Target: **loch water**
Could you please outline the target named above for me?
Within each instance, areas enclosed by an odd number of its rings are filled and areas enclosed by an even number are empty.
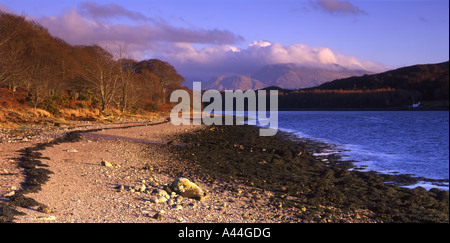
[[[449,111],[444,111],[280,111],[278,114],[279,130],[290,132],[301,138],[308,138],[335,145],[338,149],[333,152],[339,152],[344,160],[354,160],[356,166],[364,170],[370,170],[392,174],[410,174],[414,176],[435,179],[449,179]],[[424,183],[420,185],[426,188],[437,187]],[[447,184],[439,188],[448,190],[448,182]]]

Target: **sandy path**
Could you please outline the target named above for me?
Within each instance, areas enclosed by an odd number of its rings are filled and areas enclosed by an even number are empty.
[[[173,158],[168,150],[166,143],[171,134],[201,129],[201,126],[174,126],[168,122],[164,124],[123,129],[113,129],[95,132],[98,137],[84,136],[81,141],[73,143],[63,143],[53,147],[49,147],[42,151],[42,156],[51,158],[43,161],[53,173],[49,181],[43,185],[41,192],[25,195],[56,210],[49,214],[38,212],[36,208],[19,209],[27,215],[17,217],[16,222],[284,222],[289,221],[289,209],[278,208],[268,203],[271,193],[237,184],[232,185],[219,182],[208,182],[196,181],[199,186],[211,196],[202,201],[174,196],[166,202],[160,203],[151,202],[152,193],[130,192],[129,188],[140,187],[143,183],[147,189],[162,189],[164,185],[172,182],[175,178],[158,171],[167,163],[177,163],[177,159]],[[106,167],[101,165],[102,159],[112,163],[114,167]],[[162,211],[165,218],[158,220],[152,217]],[[124,191],[120,192],[116,187],[124,185]],[[162,143],[143,143],[143,141],[156,141]],[[257,203],[253,198],[257,193],[259,197]],[[120,139],[110,139],[114,136]]]

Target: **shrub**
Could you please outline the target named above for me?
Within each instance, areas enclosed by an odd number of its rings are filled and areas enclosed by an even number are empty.
[[[60,109],[56,106],[55,101],[55,99],[51,97],[45,99],[40,103],[38,104],[37,108],[39,108],[47,111],[54,115],[60,115],[61,113]]]

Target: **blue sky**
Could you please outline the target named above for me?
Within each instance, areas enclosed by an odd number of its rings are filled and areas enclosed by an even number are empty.
[[[211,74],[222,72],[242,72],[247,67],[250,73],[260,65],[280,62],[319,63],[335,63],[350,67],[360,67],[377,71],[388,68],[425,63],[435,63],[449,60],[449,0],[443,0],[255,0],[194,0],[60,1],[0,0],[0,8],[20,14],[24,14],[48,28],[51,33],[73,44],[91,44],[96,43],[113,49],[112,45],[125,44],[135,59],[154,58],[166,59],[182,71],[194,70],[198,73],[205,72],[206,67]]]

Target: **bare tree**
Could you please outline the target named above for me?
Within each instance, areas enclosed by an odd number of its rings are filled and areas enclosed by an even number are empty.
[[[15,40],[23,31],[26,22],[24,16],[17,16],[12,14],[4,13],[0,12],[0,84],[7,84],[14,92],[17,88],[18,84],[19,69],[17,68],[19,61],[19,56],[23,50],[22,42]]]
[[[126,111],[129,107],[139,99],[137,92],[137,87],[135,84],[135,76],[134,67],[137,62],[130,57],[126,47],[122,46],[118,46],[120,47],[116,53],[115,58],[118,63],[119,82],[119,86],[118,105],[122,112]]]
[[[8,50],[3,50],[0,46],[0,84],[6,84],[14,93],[20,84],[20,80],[24,77],[23,76],[19,67],[20,65],[20,58],[19,58],[21,50],[16,47],[12,46],[9,48],[4,48]],[[9,43],[7,43],[3,46],[9,46]]]
[[[85,72],[84,74],[84,78],[95,94],[99,96],[101,104],[101,110],[103,111],[110,105],[117,94],[119,86],[120,72],[118,72],[117,63],[113,59],[112,55],[100,47],[98,46],[91,46],[87,47],[92,60],[84,64],[83,68]]]
[[[34,61],[31,65],[29,69],[30,77],[29,81],[29,86],[27,90],[32,104],[33,108],[36,108],[39,104],[45,97],[47,93],[48,89],[48,83],[45,74],[47,71],[47,69],[43,62],[38,61]]]

